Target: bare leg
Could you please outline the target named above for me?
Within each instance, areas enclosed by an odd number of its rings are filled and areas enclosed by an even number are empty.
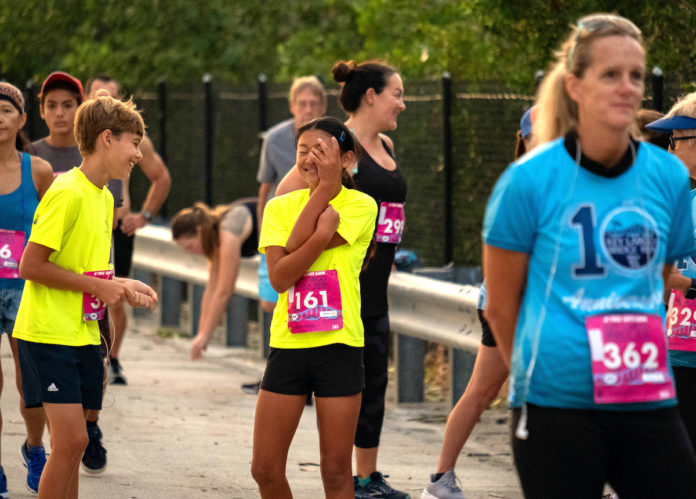
[[[351,466],[351,455],[360,408],[362,393],[345,397],[315,397],[320,440],[321,470],[326,499],[352,499],[354,495]]]
[[[259,487],[261,497],[268,499],[292,499],[292,494],[286,476],[287,454],[305,405],[306,395],[285,395],[269,392],[262,389],[259,393],[256,409],[254,427],[253,452],[251,470],[252,475]]]
[[[355,447],[355,453],[356,469],[357,475],[361,478],[368,478],[373,472],[377,470],[377,458],[379,447],[365,448]]]
[[[85,421],[85,415],[81,404],[55,404],[43,403],[49,423],[51,439],[51,453],[48,458],[40,480],[38,496],[39,499],[76,499],[78,495],[78,476],[80,459],[88,443]]]
[[[496,397],[508,375],[508,370],[504,364],[497,347],[488,347],[484,345],[480,345],[471,378],[465,391],[450,414],[446,425],[443,442],[437,473],[443,473],[455,466],[458,457],[480,416]]]
[[[26,408],[23,395],[22,380],[17,344],[17,340],[9,336],[10,346],[12,353],[15,367],[16,383],[20,398],[20,411],[25,423],[27,431],[27,440],[30,446],[39,447],[43,446],[43,440],[44,428],[46,424],[46,415],[43,407],[31,408]]]

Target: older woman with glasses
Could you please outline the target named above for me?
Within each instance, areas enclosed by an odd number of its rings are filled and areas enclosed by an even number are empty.
[[[484,270],[488,291],[486,315],[503,358],[511,367],[510,403],[513,409],[513,455],[526,498],[600,498],[607,482],[621,498],[696,497],[696,459],[676,406],[675,392],[664,336],[663,276],[670,274],[674,260],[696,253],[693,222],[690,216],[688,174],[679,160],[658,147],[637,141],[630,134],[644,93],[645,57],[640,30],[631,21],[615,15],[595,14],[581,18],[557,54],[557,62],[540,88],[534,132],[537,143],[535,153],[512,164],[499,180],[488,204],[484,224]]]
[[[692,444],[696,448],[696,363],[696,286],[696,263],[692,256],[677,261],[677,269],[666,279],[666,288],[671,290],[668,303],[667,332],[670,359],[673,366],[674,377],[680,412]],[[647,129],[669,135],[669,150],[685,164],[688,170],[692,189],[696,188],[696,93],[691,93],[676,103],[666,116],[647,125]],[[696,213],[696,190],[691,190],[691,212],[682,213],[686,219]]]

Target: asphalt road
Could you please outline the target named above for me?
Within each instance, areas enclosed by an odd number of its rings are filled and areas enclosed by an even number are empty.
[[[100,422],[108,455],[108,469],[100,476],[80,475],[80,498],[114,498],[163,499],[182,498],[254,498],[260,496],[249,471],[252,445],[253,418],[256,397],[242,392],[240,384],[259,379],[264,364],[253,350],[211,347],[204,360],[191,362],[188,356],[188,342],[183,339],[158,337],[153,319],[132,321],[121,355],[128,386],[108,386]],[[418,498],[437,462],[447,408],[436,404],[395,405],[391,391],[379,459],[381,469],[392,485]],[[485,412],[460,457],[456,470],[468,499],[522,497],[513,467],[508,440],[509,412],[498,409]],[[4,420],[1,453],[12,499],[35,497],[24,487],[25,471],[19,456],[19,448],[25,437],[25,429],[19,412],[12,360],[6,338],[0,351],[6,385],[0,403]],[[290,451],[287,468],[288,478],[296,498],[323,498],[319,467],[318,444],[314,408],[307,406]]]

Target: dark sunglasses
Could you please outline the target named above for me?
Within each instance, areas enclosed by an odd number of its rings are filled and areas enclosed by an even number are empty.
[[[675,142],[683,140],[687,140],[696,138],[696,136],[684,136],[676,137],[670,134],[669,139],[670,148],[675,149]]]

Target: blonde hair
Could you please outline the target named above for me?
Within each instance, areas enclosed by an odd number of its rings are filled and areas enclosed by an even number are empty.
[[[640,29],[628,19],[612,14],[597,13],[580,18],[570,35],[555,54],[556,61],[541,85],[537,94],[538,115],[534,125],[534,134],[535,144],[542,144],[563,136],[578,125],[578,114],[577,105],[569,96],[565,87],[565,77],[570,73],[581,79],[586,69],[592,64],[592,46],[594,41],[611,36],[623,36],[632,38],[643,46],[643,41]]]
[[[322,104],[326,104],[326,94],[324,86],[316,76],[305,76],[295,78],[290,88],[288,97],[290,104],[294,102],[298,94],[306,90],[312,91],[316,96],[320,98]]]
[[[682,97],[677,101],[666,115],[667,118],[671,118],[678,115],[681,116],[685,116],[696,119],[696,92],[693,92]]]
[[[123,133],[132,133],[144,136],[145,126],[142,118],[131,98],[125,102],[112,98],[107,90],[101,89],[96,92],[95,97],[84,102],[76,111],[74,131],[80,151],[83,156],[93,153],[95,150],[97,138],[103,131],[108,129],[117,136]]]

